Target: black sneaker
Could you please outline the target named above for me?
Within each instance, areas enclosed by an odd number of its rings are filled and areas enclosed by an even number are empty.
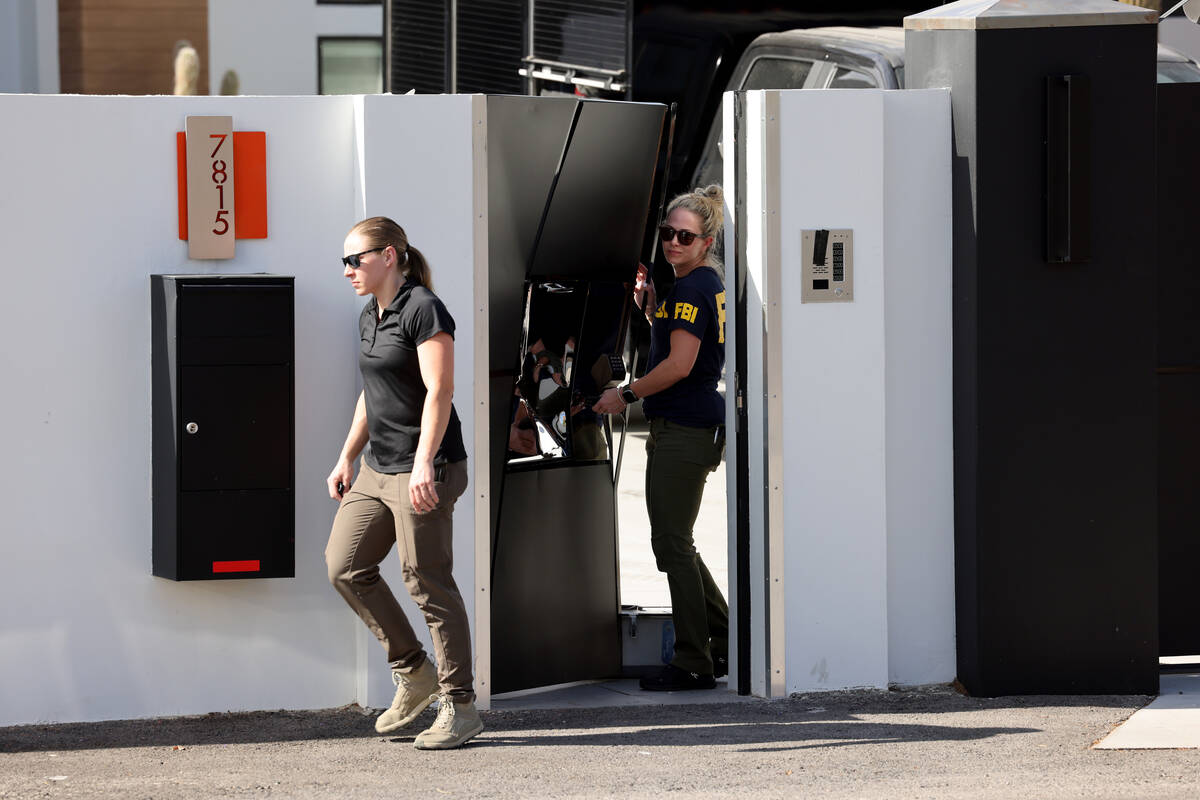
[[[720,678],[728,675],[728,660],[727,656],[716,656],[713,658],[714,666],[714,678]]]
[[[715,679],[712,675],[690,672],[668,664],[657,675],[649,676],[642,678],[639,683],[642,690],[655,691],[700,690],[715,688]]]

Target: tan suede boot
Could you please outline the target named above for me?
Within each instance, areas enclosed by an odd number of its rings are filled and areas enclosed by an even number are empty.
[[[445,694],[438,696],[439,708],[437,718],[432,726],[418,735],[414,743],[416,748],[423,750],[450,749],[458,747],[483,731],[484,726],[472,701],[453,702],[451,697]]]
[[[403,673],[393,670],[392,678],[397,688],[391,707],[383,712],[376,720],[375,727],[378,733],[388,733],[410,724],[436,697],[438,682],[436,670],[431,662],[427,658],[418,668],[409,673]]]

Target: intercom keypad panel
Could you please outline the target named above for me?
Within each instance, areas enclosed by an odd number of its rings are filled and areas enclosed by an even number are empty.
[[[853,300],[853,238],[851,229],[816,229],[802,231],[801,239],[802,253],[802,281],[801,302],[849,302]]]

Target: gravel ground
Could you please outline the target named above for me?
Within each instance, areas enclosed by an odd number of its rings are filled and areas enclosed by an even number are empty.
[[[1151,699],[1146,697],[1075,697],[967,698],[943,686],[904,691],[857,691],[799,695],[782,701],[710,705],[484,713],[485,733],[457,752],[420,752],[412,747],[412,737],[432,720],[431,710],[401,737],[374,734],[371,715],[356,706],[326,711],[215,714],[198,717],[0,728],[0,797],[208,798],[213,797],[648,797],[671,793],[679,797],[982,798],[1200,798],[1196,751],[1094,751],[1089,746]]]

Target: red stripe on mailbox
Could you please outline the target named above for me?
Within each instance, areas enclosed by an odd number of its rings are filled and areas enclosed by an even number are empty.
[[[214,561],[212,568],[213,573],[255,572],[260,571],[260,560],[241,560],[239,561]]]

